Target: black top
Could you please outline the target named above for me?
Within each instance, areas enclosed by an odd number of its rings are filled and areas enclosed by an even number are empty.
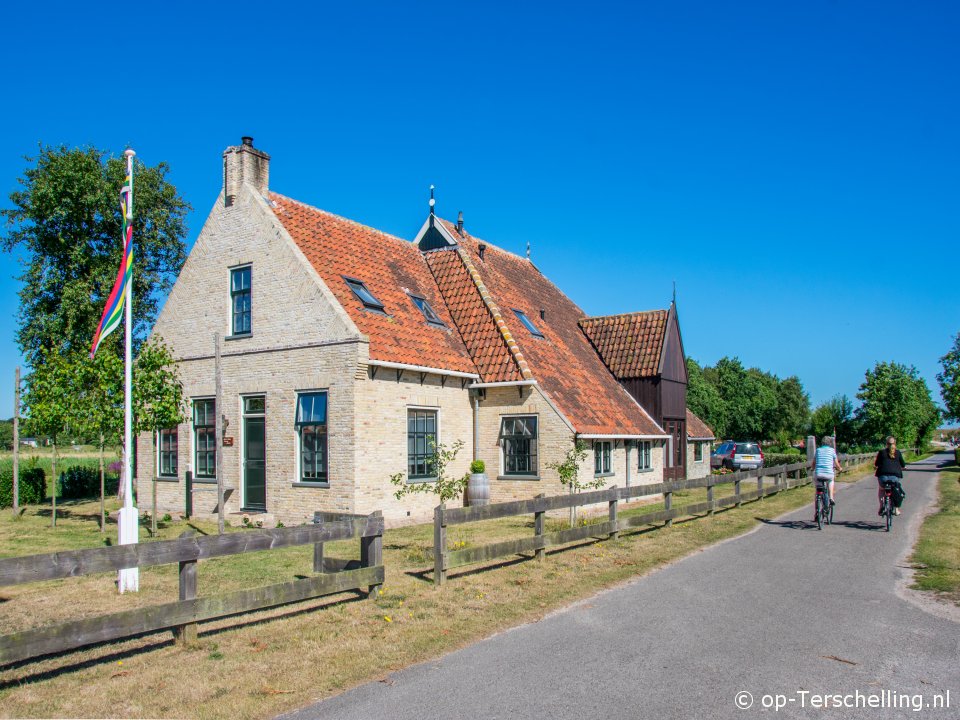
[[[879,451],[875,463],[877,469],[875,475],[878,477],[882,475],[890,475],[902,478],[902,470],[905,466],[905,462],[899,449],[895,450],[895,457],[890,459],[888,451],[886,449]]]

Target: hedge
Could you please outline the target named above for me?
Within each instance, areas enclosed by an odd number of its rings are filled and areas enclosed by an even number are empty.
[[[781,465],[792,464],[804,461],[807,457],[799,452],[794,453],[764,453],[764,467],[772,467]]]
[[[78,465],[72,467],[60,474],[58,482],[58,497],[65,499],[78,499],[99,497],[100,491],[100,477],[98,468]],[[119,476],[109,473],[105,473],[105,494],[109,496],[117,493],[119,481]]]
[[[20,505],[33,504],[42,504],[46,498],[46,477],[42,468],[23,468],[19,474],[19,501]],[[0,508],[13,507],[13,472],[12,467],[0,467]]]

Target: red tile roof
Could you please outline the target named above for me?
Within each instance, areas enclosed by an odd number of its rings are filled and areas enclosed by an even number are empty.
[[[478,245],[481,241],[465,232],[459,243],[494,305],[500,311],[502,324],[515,342],[534,379],[560,411],[581,434],[662,435],[663,431],[645,412],[609,372],[580,329],[578,324],[585,314],[528,260],[487,244],[483,260],[479,260]],[[537,338],[528,331],[513,311],[521,310],[545,337]],[[479,351],[499,352],[497,339],[489,335]],[[443,250],[427,254],[432,268],[438,264],[435,254],[457,255],[454,251]],[[447,229],[456,237],[455,226],[443,220]],[[456,301],[444,293],[448,305]],[[476,348],[471,348],[479,366]],[[468,347],[472,343],[465,334]]]
[[[702,420],[687,408],[686,413],[686,420],[687,434],[689,438],[703,439],[704,440],[708,439],[713,440],[715,437],[713,430]]]
[[[667,309],[581,319],[580,326],[612,373],[619,379],[632,379],[658,375],[669,313]]]
[[[477,370],[423,256],[412,243],[271,192],[269,196],[277,217],[362,333],[370,337],[370,359],[473,373]],[[361,280],[384,306],[385,314],[365,309],[344,280],[343,275]],[[407,292],[424,297],[447,327],[441,328],[427,323],[424,316],[411,300]]]

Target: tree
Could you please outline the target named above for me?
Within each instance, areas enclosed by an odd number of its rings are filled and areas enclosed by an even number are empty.
[[[836,395],[828,401],[819,405],[814,411],[811,418],[811,427],[813,434],[819,438],[834,433],[845,442],[849,443],[857,438],[853,431],[854,423],[854,411],[852,401],[845,395]]]
[[[776,390],[777,410],[777,423],[775,433],[785,433],[791,440],[801,436],[805,432],[810,416],[810,404],[809,395],[805,392],[802,383],[795,375],[778,382]]]
[[[48,436],[52,445],[51,527],[56,527],[56,498],[58,489],[57,464],[57,451],[58,441],[75,416],[76,388],[74,384],[79,364],[77,355],[69,356],[41,349],[38,356],[38,364],[26,379],[26,391],[24,395],[24,405],[28,408],[30,429],[35,432]]]
[[[693,358],[687,358],[688,383],[687,390],[687,407],[707,424],[714,432],[717,437],[727,437],[728,418],[726,405],[720,395],[714,383],[709,380],[705,370]]]
[[[13,450],[13,426],[11,421],[0,421],[0,449],[7,450]]]
[[[467,487],[469,474],[465,474],[461,477],[448,477],[446,473],[447,467],[454,462],[457,454],[464,446],[464,441],[458,439],[449,449],[445,444],[430,442],[432,453],[427,465],[436,474],[436,479],[428,482],[405,482],[403,472],[390,475],[390,482],[399,488],[394,494],[398,500],[407,495],[418,493],[431,493],[437,495],[441,503],[456,499],[461,496]]]
[[[953,342],[953,346],[949,352],[939,359],[943,371],[936,376],[941,390],[941,395],[945,405],[947,418],[960,422],[960,333],[956,334]]]
[[[915,367],[895,363],[879,362],[874,369],[866,372],[864,381],[857,396],[862,402],[858,415],[863,423],[863,430],[866,438],[880,444],[887,435],[894,435],[903,445],[923,447],[929,440],[939,421],[939,411],[931,398],[929,389]]]
[[[20,188],[9,195],[13,206],[0,211],[9,229],[1,238],[6,251],[20,250],[23,267],[17,341],[31,368],[36,368],[44,350],[70,352],[88,349],[120,264],[122,248],[119,194],[126,172],[125,158],[109,156],[96,148],[83,149],[41,146],[36,158],[27,158],[32,164],[19,180]],[[185,219],[190,207],[167,180],[169,168],[164,162],[150,168],[137,160],[135,167],[135,210],[134,337],[140,341],[157,314],[159,299],[170,289],[185,260]]]

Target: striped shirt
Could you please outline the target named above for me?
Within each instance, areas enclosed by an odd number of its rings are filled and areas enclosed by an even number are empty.
[[[817,448],[815,458],[815,475],[822,478],[833,479],[835,472],[834,464],[837,457],[836,451],[832,448],[828,446],[822,446]]]

